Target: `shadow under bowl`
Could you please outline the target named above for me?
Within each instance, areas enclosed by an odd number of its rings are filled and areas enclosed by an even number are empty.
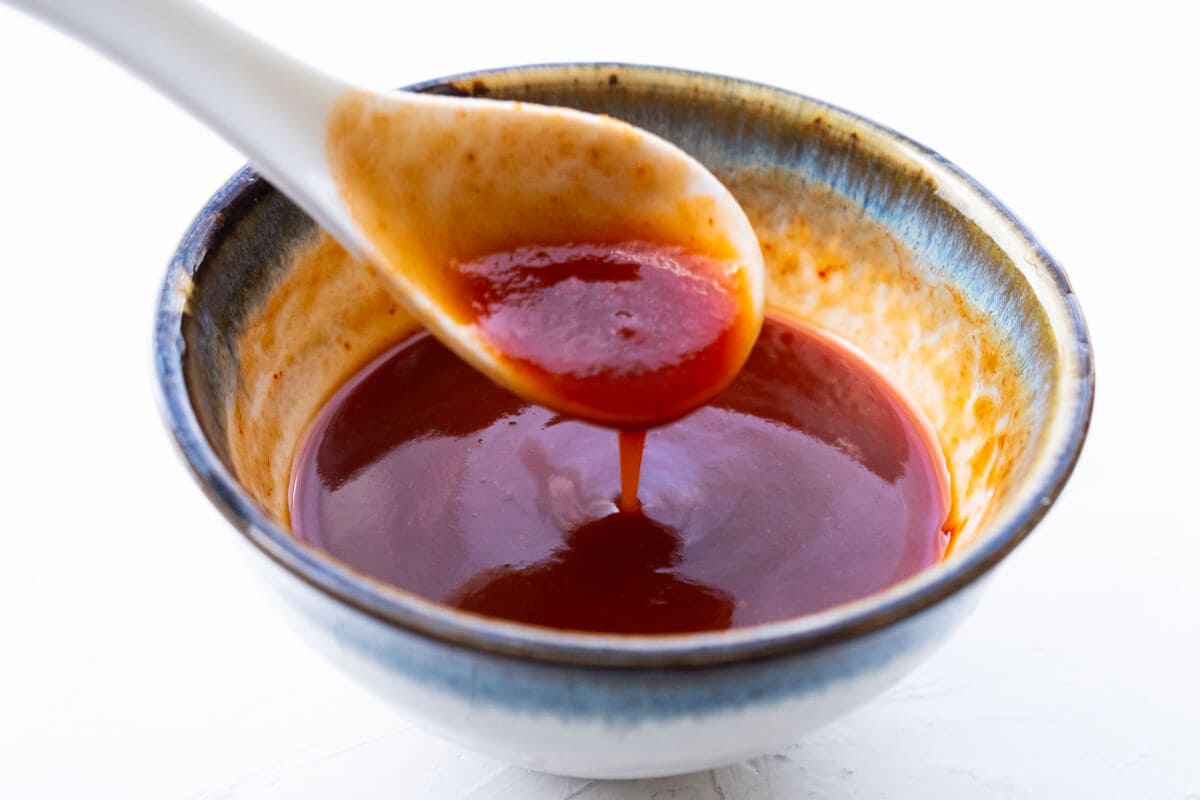
[[[696,156],[729,185],[756,227],[767,262],[767,306],[838,333],[878,363],[932,422],[950,469],[954,542],[946,561],[873,596],[793,620],[712,633],[655,637],[584,634],[533,627],[475,616],[372,581],[295,539],[288,530],[287,493],[292,456],[312,417],[337,386],[414,327],[414,322],[301,212],[248,168],[225,184],[197,217],[169,267],[158,306],[155,355],[166,422],[202,488],[253,547],[254,560],[282,593],[304,633],[325,653],[436,732],[531,768],[584,777],[636,777],[687,772],[770,752],[871,697],[904,675],[950,633],[970,609],[978,580],[1010,552],[1046,513],[1074,467],[1086,434],[1094,389],[1089,340],[1081,312],[1063,272],[1012,215],[973,181],[934,153],[881,126],[809,98],[725,77],[629,65],[585,64],[519,67],[430,82],[416,91],[509,98],[603,112],[658,133]]]

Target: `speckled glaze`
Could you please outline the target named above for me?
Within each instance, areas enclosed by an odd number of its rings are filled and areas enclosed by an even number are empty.
[[[722,77],[625,65],[559,65],[509,69],[425,84],[421,91],[507,97],[610,113],[671,139],[705,163],[729,184],[756,226],[768,266],[768,307],[812,320],[841,335],[879,363],[929,416],[950,465],[957,542],[946,562],[877,595],[796,620],[711,634],[639,637],[573,634],[483,619],[373,582],[295,540],[287,529],[286,484],[291,454],[313,412],[342,380],[412,326],[411,319],[303,215],[248,169],[231,179],[200,213],[170,266],[158,308],[155,353],[166,421],[202,488],[245,538],[306,636],[355,676],[450,738],[533,768],[584,777],[639,777],[701,769],[772,751],[877,693],[906,673],[950,633],[970,609],[981,577],[1017,545],[1042,518],[1071,472],[1085,437],[1094,389],[1086,326],[1063,272],[1010,214],[971,180],[933,153],[884,128],[811,99]]]

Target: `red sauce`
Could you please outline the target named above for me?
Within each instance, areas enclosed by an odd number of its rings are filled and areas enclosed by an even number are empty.
[[[713,630],[791,618],[869,595],[938,562],[946,544],[941,529],[948,505],[944,466],[914,413],[882,377],[852,352],[812,330],[769,320],[739,376],[706,406],[668,426],[649,431],[640,478],[640,510],[617,508],[621,485],[612,431],[555,414],[493,384],[424,333],[398,344],[338,391],[317,419],[294,464],[291,525],[298,536],[365,574],[431,599],[487,615],[557,628],[628,633],[670,633]],[[620,458],[633,465],[637,434],[627,436]],[[528,349],[552,358],[555,347]]]
[[[456,294],[461,304],[460,317],[476,326],[485,342],[536,387],[535,397],[546,398],[549,406],[593,421],[623,427],[647,427],[674,419],[695,409],[729,384],[741,366],[757,331],[736,277],[729,276],[725,263],[679,250],[634,241],[615,245],[574,245],[516,248],[457,266]]]

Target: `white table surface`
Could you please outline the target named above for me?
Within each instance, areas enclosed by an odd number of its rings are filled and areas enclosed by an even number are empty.
[[[1076,474],[1046,522],[995,574],[978,611],[950,644],[885,696],[779,754],[707,773],[628,783],[585,782],[530,773],[438,740],[352,684],[298,642],[246,565],[242,543],[191,483],[157,418],[150,362],[151,311],[167,258],[200,203],[243,161],[238,154],[160,97],[90,52],[7,8],[0,8],[0,752],[0,798],[460,798],[750,800],[769,798],[1200,798],[1200,549],[1196,356],[1200,262],[1196,27],[1174,3],[1136,2],[1119,11],[1049,8],[1046,3],[923,3],[611,2],[409,3],[210,0],[223,14],[326,67],[374,85],[393,85],[485,66],[560,60],[622,60],[716,70],[812,94],[882,121],[937,149],[982,182],[1023,219],[1070,273],[1093,331],[1099,382],[1092,432]]]

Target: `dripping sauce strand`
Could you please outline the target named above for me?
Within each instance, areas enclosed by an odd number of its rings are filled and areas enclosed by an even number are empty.
[[[641,505],[638,496],[638,490],[642,460],[647,431],[643,429],[623,429],[618,431],[620,470],[620,495],[618,499],[618,509],[624,513],[635,513],[640,511]]]

